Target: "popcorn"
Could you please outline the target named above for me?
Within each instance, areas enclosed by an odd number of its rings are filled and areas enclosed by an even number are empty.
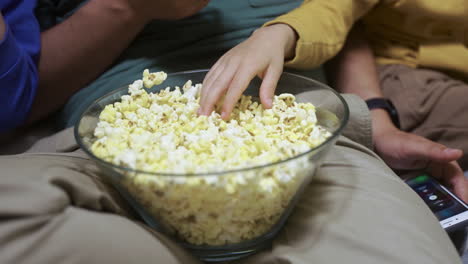
[[[139,87],[137,88],[141,88],[140,83],[141,82],[143,83],[146,88],[150,88],[154,86],[154,85],[158,85],[162,83],[167,77],[167,74],[163,72],[149,73],[149,69],[145,69],[143,73],[143,79],[141,80],[137,80],[136,83],[137,83]],[[129,87],[130,89],[138,87],[135,85],[131,87]]]
[[[150,88],[163,82],[168,77],[164,72],[152,73],[145,69],[142,79],[129,85],[129,95],[123,95],[121,101],[106,106],[101,113],[94,133],[95,139],[90,150],[97,156],[111,163],[148,173],[125,172],[122,182],[127,189],[160,223],[183,239],[193,244],[219,245],[236,243],[257,237],[268,231],[278,220],[305,179],[316,169],[306,155],[287,162],[249,170],[233,171],[239,169],[264,165],[293,157],[319,145],[332,135],[318,124],[314,106],[309,103],[297,103],[293,94],[282,94],[274,97],[272,109],[265,109],[250,96],[242,96],[233,111],[229,121],[222,120],[219,114],[214,111],[209,117],[197,115],[199,97],[202,86],[188,81],[182,87],[166,88],[157,93],[148,93],[143,87]],[[168,176],[164,173],[181,175]],[[201,175],[183,175],[196,173]]]

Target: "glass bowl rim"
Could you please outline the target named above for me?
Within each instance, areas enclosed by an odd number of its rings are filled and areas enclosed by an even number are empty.
[[[287,75],[306,80],[317,85],[322,89],[332,92],[341,102],[344,108],[344,113],[342,121],[337,129],[332,134],[332,135],[319,145],[304,152],[288,158],[265,164],[220,171],[211,171],[195,173],[180,173],[158,172],[153,172],[129,168],[106,161],[96,156],[84,143],[79,133],[78,129],[85,114],[92,107],[104,99],[120,92],[128,88],[128,85],[125,86],[112,91],[102,96],[95,100],[81,113],[79,118],[74,127],[74,135],[75,139],[82,150],[93,159],[110,167],[132,173],[156,176],[186,177],[219,176],[233,173],[237,173],[255,170],[277,165],[300,158],[320,149],[328,143],[333,141],[339,136],[349,120],[349,106],[340,94],[326,84],[322,83],[310,78],[301,75],[283,71],[280,76]],[[209,71],[209,69],[195,69],[197,70],[181,71],[167,74],[168,78],[172,76],[197,73],[205,73]]]

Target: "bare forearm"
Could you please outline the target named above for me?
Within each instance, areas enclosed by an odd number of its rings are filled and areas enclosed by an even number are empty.
[[[343,93],[351,93],[356,94],[365,100],[374,97],[382,97],[382,93],[380,88],[378,76],[372,50],[371,50],[360,29],[355,27],[351,32],[342,50],[331,60],[326,65],[327,78],[332,87]]]
[[[364,100],[383,96],[380,86],[377,70],[373,54],[360,28],[356,26],[351,32],[343,48],[338,55],[326,64],[326,69],[327,79],[334,88],[343,93],[350,93],[358,95]],[[390,129],[396,129],[386,111],[382,109],[374,109],[371,112],[374,137],[381,133]]]
[[[40,80],[39,87],[29,120],[34,121],[41,118],[59,108],[75,92],[97,77],[101,73],[115,60],[141,30],[147,22],[135,12],[123,1],[119,0],[105,1],[92,0],[80,9],[72,16],[62,23],[43,33],[41,37],[42,45],[41,57],[39,65],[39,72]]]

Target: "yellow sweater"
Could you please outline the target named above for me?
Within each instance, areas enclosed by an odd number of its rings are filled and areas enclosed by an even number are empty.
[[[333,56],[340,50],[350,29],[355,21],[363,19],[371,46],[379,64],[404,64],[414,67],[423,67],[437,69],[468,79],[468,0],[305,0],[300,7],[285,15],[281,16],[266,24],[286,23],[295,29],[299,36],[296,49],[296,57],[286,64],[298,68],[308,68],[320,65]]]

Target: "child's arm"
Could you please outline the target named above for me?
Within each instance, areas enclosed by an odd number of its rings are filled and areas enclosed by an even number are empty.
[[[340,50],[353,23],[365,14],[380,1],[376,0],[306,0],[300,7],[268,23],[262,28],[256,31],[251,37],[222,56],[206,76],[200,101],[200,114],[209,115],[213,110],[215,104],[225,95],[221,112],[224,119],[228,118],[235,104],[252,79],[257,75],[264,79],[260,88],[260,99],[265,108],[270,108],[277,82],[281,74],[285,59],[287,60],[286,65],[298,68],[312,68],[320,65],[333,56]]]

